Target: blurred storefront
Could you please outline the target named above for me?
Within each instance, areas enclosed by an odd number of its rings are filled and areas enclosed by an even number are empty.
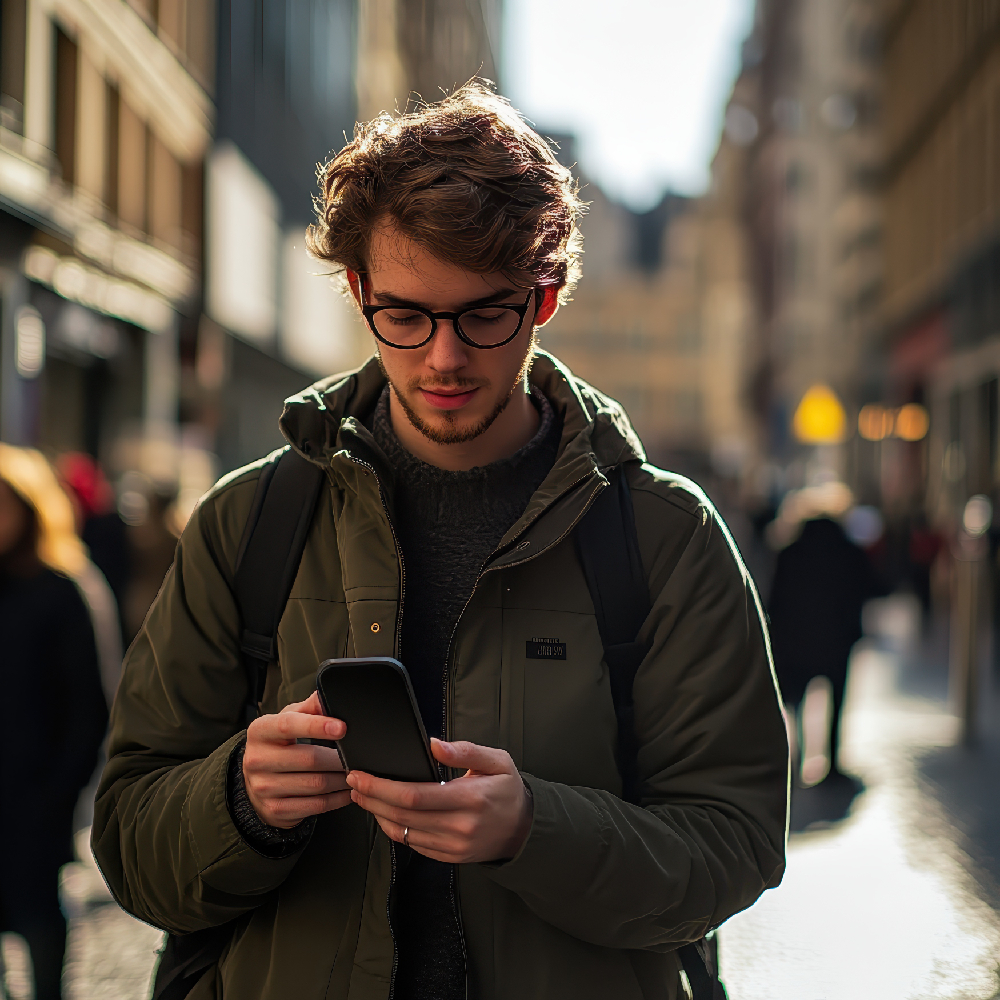
[[[200,285],[202,162],[211,134],[212,110],[206,87],[212,70],[211,25],[202,3],[160,4],[160,21],[154,24],[149,6],[94,0],[5,0],[2,10],[2,115],[0,119],[0,259],[2,271],[2,435],[5,440],[57,450],[87,451],[118,472],[126,461],[157,478],[176,478],[178,344],[197,321]]]
[[[893,500],[923,507],[942,528],[954,532],[969,497],[981,493],[998,500],[998,376],[1000,372],[1000,27],[1000,6],[963,0],[945,5],[926,0],[906,4],[896,0],[886,5],[884,26],[885,164],[885,287],[883,301],[884,353],[886,360],[885,399],[889,404],[925,403],[931,413],[930,434],[926,444],[912,446],[900,483],[890,483]]]
[[[312,219],[316,169],[351,136],[355,118],[403,108],[412,92],[434,98],[478,72],[492,76],[499,61],[499,3],[327,0],[280,0],[262,5],[219,0],[4,0],[2,7],[2,99],[0,103],[0,272],[2,303],[2,438],[37,445],[53,454],[72,449],[91,453],[115,478],[136,471],[163,497],[176,496],[179,523],[219,472],[244,463],[283,443],[276,426],[283,399],[315,378],[359,364],[371,351],[370,339],[328,275],[305,254],[304,230]]]

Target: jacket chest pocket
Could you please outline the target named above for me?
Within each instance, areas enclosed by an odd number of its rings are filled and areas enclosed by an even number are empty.
[[[520,768],[539,777],[568,784],[602,788],[619,793],[620,781],[615,761],[616,721],[601,642],[594,615],[550,610],[510,609],[504,611],[501,695],[501,730],[509,734],[511,753]]]

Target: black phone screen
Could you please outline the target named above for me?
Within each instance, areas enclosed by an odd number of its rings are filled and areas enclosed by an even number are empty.
[[[439,778],[407,672],[399,661],[386,657],[331,659],[321,663],[317,677],[317,690],[325,713],[346,722],[347,732],[344,738],[335,742],[347,770],[360,770],[376,776],[400,781],[437,782]]]

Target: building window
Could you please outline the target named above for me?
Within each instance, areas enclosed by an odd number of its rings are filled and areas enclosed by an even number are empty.
[[[117,210],[119,221],[124,228],[129,228],[136,233],[143,233],[146,229],[146,157],[147,149],[146,126],[125,100],[119,100],[118,153],[118,177]]]
[[[103,200],[112,217],[116,217],[118,213],[119,165],[120,150],[119,145],[120,95],[117,87],[106,83],[106,100],[105,105],[106,121],[105,125],[104,188]]]
[[[78,51],[76,43],[57,26],[55,34],[56,57],[55,120],[55,155],[60,165],[63,179],[68,184],[75,183],[76,127],[76,114]]]
[[[0,126],[19,134],[23,132],[23,111],[25,72],[26,23],[26,0],[3,0],[0,10]]]

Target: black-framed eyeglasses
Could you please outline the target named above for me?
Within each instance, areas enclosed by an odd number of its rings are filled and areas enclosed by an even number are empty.
[[[486,305],[468,309],[459,313],[430,311],[418,306],[377,306],[362,304],[362,312],[372,332],[380,342],[397,349],[417,349],[427,344],[435,334],[438,320],[451,320],[458,337],[469,346],[479,349],[489,349],[501,347],[511,342],[521,330],[528,309],[535,292],[533,288],[522,305],[506,304]],[[363,296],[365,282],[362,277],[361,286]]]

